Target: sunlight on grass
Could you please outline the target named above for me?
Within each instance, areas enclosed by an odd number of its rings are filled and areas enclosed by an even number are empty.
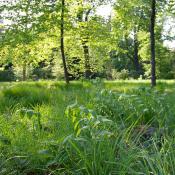
[[[1,85],[0,121],[0,146],[1,152],[0,165],[1,167],[0,174],[5,175],[10,173],[19,174],[39,174],[50,173],[58,175],[63,174],[100,174],[104,171],[104,175],[110,174],[126,174],[130,173],[135,174],[141,172],[148,175],[151,171],[155,174],[171,174],[175,172],[174,165],[174,154],[173,147],[175,140],[170,136],[174,135],[175,121],[174,117],[175,109],[174,81],[159,81],[157,88],[151,88],[148,81],[119,81],[111,82],[95,81],[73,82],[68,86],[63,82],[45,81],[41,82],[7,83]],[[168,150],[168,155],[165,154]],[[103,165],[105,161],[106,166]]]

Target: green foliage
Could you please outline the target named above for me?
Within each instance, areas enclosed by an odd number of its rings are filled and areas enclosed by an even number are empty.
[[[11,81],[14,81],[16,79],[14,74],[13,70],[1,70],[0,73],[0,82],[4,82],[9,81],[7,82]]]
[[[120,80],[125,80],[129,78],[129,72],[128,71],[124,69],[120,71],[115,70],[117,69],[112,69],[112,78],[113,80],[117,80],[122,79]]]
[[[17,102],[17,103],[20,102],[25,106],[31,106],[39,104],[48,103],[50,98],[46,88],[44,87],[34,87],[29,85],[30,86],[25,86],[25,83],[24,85],[20,85],[18,86],[5,89],[2,92],[4,97],[9,99],[13,101],[13,100]],[[42,97],[40,94],[41,94],[41,88],[43,89]]]
[[[98,79],[91,82],[84,81],[71,83],[68,87],[65,83],[46,82],[2,84],[0,112],[0,150],[1,155],[0,160],[0,171],[2,175],[10,174],[44,174],[49,173],[56,174],[90,174],[105,174],[147,174],[151,172],[155,174],[173,174],[174,172],[174,123],[174,101],[175,97],[173,87],[175,82],[159,82],[156,89],[148,88],[149,82],[143,81],[139,83],[132,81],[106,82]],[[121,88],[124,86],[125,90]],[[115,89],[114,91],[109,89]]]
[[[71,0],[66,1],[64,25],[65,27],[65,48],[66,61],[68,68],[70,79],[80,79],[84,75],[86,70],[85,65],[87,55],[91,74],[91,78],[102,77],[107,79],[111,79],[111,69],[117,69],[119,72],[125,69],[129,71],[129,78],[138,78],[141,74],[145,79],[150,78],[150,38],[149,34],[150,12],[150,1],[140,0],[134,0],[129,2],[126,0],[118,0],[117,2],[96,0],[97,1],[78,1]],[[63,79],[63,66],[61,62],[60,45],[58,42],[60,39],[60,23],[61,5],[59,1],[25,0],[19,0],[16,4],[10,3],[1,7],[1,13],[7,11],[13,14],[12,16],[4,16],[4,19],[12,21],[11,26],[2,26],[0,51],[1,63],[4,64],[12,63],[15,76],[20,80],[31,79],[45,79],[52,78]],[[157,19],[155,28],[156,44],[157,78],[173,79],[174,75],[174,51],[164,46],[164,41],[172,39],[171,34],[165,31],[166,21],[173,16],[173,11],[174,3],[164,0],[157,2]],[[110,3],[114,11],[109,18],[105,19],[103,16],[99,16],[96,12],[101,6]],[[136,63],[134,59],[136,54],[138,55],[139,71]],[[47,62],[47,66],[41,66],[40,62]],[[85,55],[84,43],[89,53]],[[54,60],[55,66],[50,62],[50,60]],[[167,18],[163,17],[167,14]]]

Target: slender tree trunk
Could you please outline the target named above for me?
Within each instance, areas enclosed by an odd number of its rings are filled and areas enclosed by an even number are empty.
[[[151,8],[151,12],[150,27],[150,34],[151,50],[151,84],[153,87],[156,86],[156,68],[155,53],[155,26],[156,10],[156,0],[152,0]]]
[[[137,30],[138,29],[134,28],[134,63],[137,76],[136,74],[137,78],[141,73],[141,69],[139,61],[138,50],[138,41]]]
[[[27,72],[26,63],[24,63],[23,66],[22,74],[23,78],[22,76],[23,81],[27,81],[26,80],[27,75],[26,77]]]
[[[85,41],[83,42],[82,43],[82,44],[84,52],[84,58],[85,64],[84,62],[85,66],[84,64],[85,68],[85,78],[88,79],[89,79],[91,74],[90,67],[90,61],[89,57],[90,59],[89,52],[89,48],[86,43]]]
[[[86,79],[89,79],[91,75],[90,57],[89,50],[88,42],[88,38],[87,34],[82,34],[81,39],[82,46],[84,55],[84,68],[85,70],[84,75]],[[78,15],[77,15],[79,23],[80,22],[88,22],[88,18],[91,11],[91,9],[90,9],[85,13],[84,11],[80,11]],[[83,14],[85,14],[85,18],[83,21]]]
[[[84,68],[85,70],[84,75],[86,79],[89,79],[91,74],[90,58],[89,51],[89,47],[86,43],[86,42],[83,41],[82,44],[84,55]]]
[[[63,63],[64,73],[66,83],[69,84],[69,80],[67,67],[66,62],[65,54],[64,45],[64,19],[65,5],[65,0],[61,0],[62,4],[61,9],[61,27],[60,25],[61,29],[60,44],[61,44],[60,46],[62,59]]]
[[[85,78],[88,79],[89,79],[91,75],[91,71],[90,68],[91,70],[90,61],[89,46],[87,45],[88,41],[88,35],[86,38],[86,41],[82,43],[84,51],[85,65]],[[88,22],[89,15],[91,11],[91,9],[90,9],[86,12],[85,21],[86,22]]]

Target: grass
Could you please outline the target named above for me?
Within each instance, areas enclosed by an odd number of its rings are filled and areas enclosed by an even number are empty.
[[[62,175],[119,175],[137,175],[160,174],[162,175],[175,174],[175,154],[174,149],[175,141],[174,137],[175,121],[175,82],[162,80],[158,82],[158,86],[154,89],[149,87],[149,81],[128,81],[106,82],[95,80],[90,82],[73,82],[68,86],[63,82],[54,82],[50,81],[44,82],[6,83],[1,84],[0,99],[0,174],[5,175]]]

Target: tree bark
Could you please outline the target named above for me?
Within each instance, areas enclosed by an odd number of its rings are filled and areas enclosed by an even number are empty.
[[[89,69],[91,69],[90,62],[89,47],[87,44],[88,42],[88,36],[85,38],[82,39],[86,41],[82,41],[82,44],[84,52],[84,56],[85,70],[85,78],[88,79],[89,79],[91,74],[91,70]],[[91,11],[91,9],[89,9],[86,13],[85,18],[85,22],[88,22],[88,18]]]
[[[84,64],[85,67],[85,78],[88,79],[90,78],[91,74],[90,58],[89,53],[89,46],[87,45],[88,41],[88,35],[85,40],[87,40],[82,42],[84,53],[84,57],[85,61],[84,59],[85,65]],[[89,15],[91,11],[91,9],[90,9],[86,12],[85,21],[86,22],[88,22],[89,18]]]
[[[84,60],[85,58],[84,62],[85,61],[84,65],[85,63],[84,67],[85,65],[85,78],[88,79],[89,79],[91,74],[90,67],[90,61],[89,57],[90,59],[89,52],[89,48],[86,43],[85,41],[83,42],[82,43],[83,48],[84,52]]]
[[[64,21],[65,5],[65,0],[61,0],[62,4],[61,9],[61,29],[60,34],[61,32],[60,41],[60,46],[62,59],[64,71],[64,75],[66,83],[69,84],[69,79],[67,67],[66,62],[66,60],[64,46]]]
[[[90,60],[89,48],[88,43],[88,36],[86,34],[82,34],[81,39],[82,46],[83,50],[84,58],[84,77],[87,79],[89,79],[91,75],[91,71]],[[78,21],[81,22],[88,22],[89,19],[88,18],[91,11],[91,9],[90,9],[86,12],[83,10],[78,13],[77,18],[78,16]],[[83,14],[85,14],[85,18],[83,20]]]
[[[150,34],[151,50],[151,83],[152,87],[156,86],[156,67],[155,52],[155,27],[156,11],[156,0],[152,0],[151,8],[151,12],[150,27]]]
[[[136,74],[137,78],[141,73],[141,69],[139,61],[138,50],[138,41],[137,30],[138,29],[134,28],[134,63],[137,76]]]
[[[27,75],[26,63],[23,64],[22,77],[23,75],[22,80],[25,81],[26,81],[26,76],[27,78],[26,73]]]

